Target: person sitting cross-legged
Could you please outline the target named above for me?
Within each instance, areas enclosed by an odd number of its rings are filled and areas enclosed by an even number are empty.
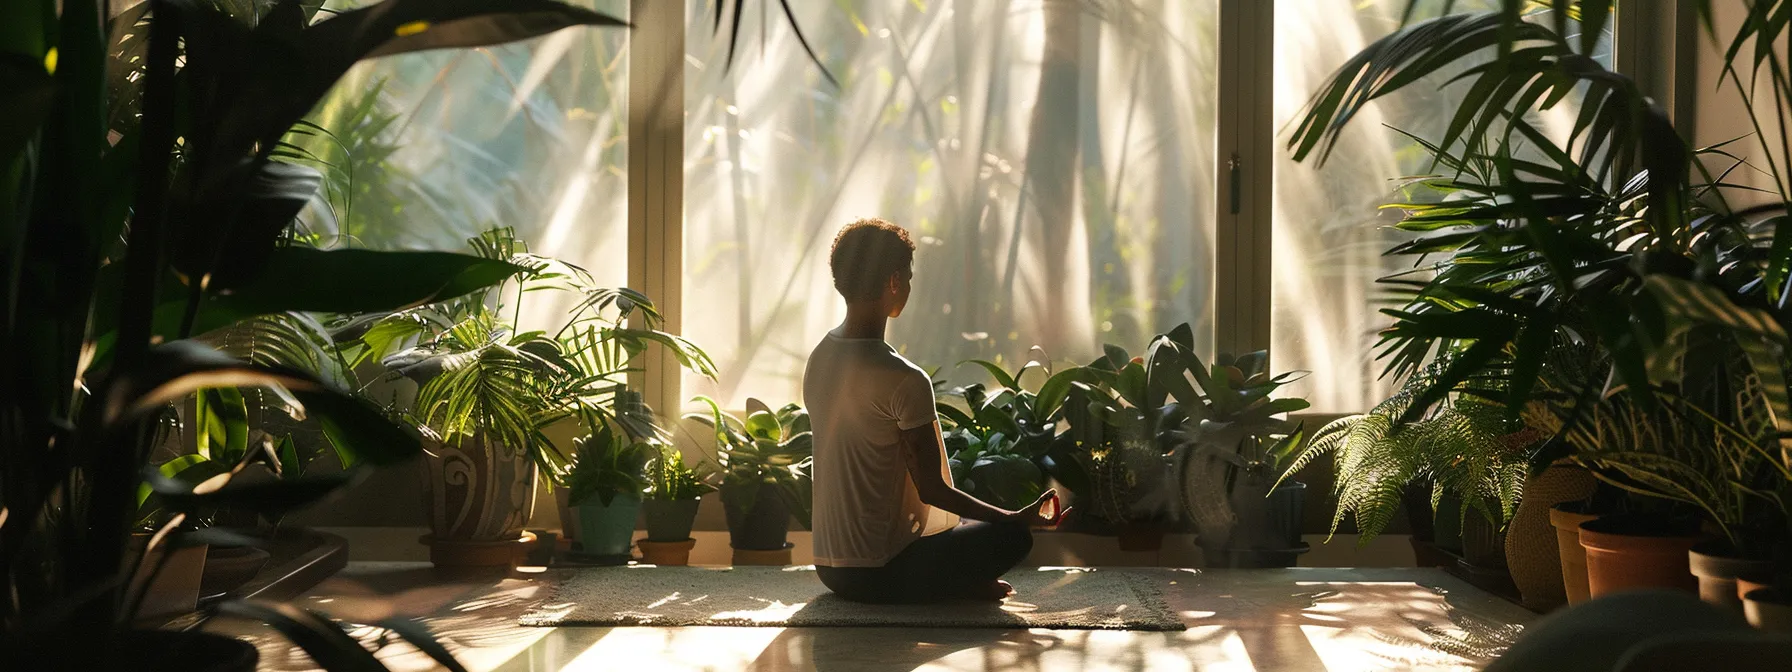
[[[817,574],[827,589],[848,600],[873,603],[920,603],[953,600],[1001,600],[1013,591],[1000,577],[1026,558],[1033,545],[1031,528],[1055,525],[1062,516],[1056,492],[1049,491],[1019,512],[994,507],[954,487],[946,462],[931,380],[927,373],[900,355],[883,340],[887,321],[900,315],[910,295],[914,246],[905,230],[881,219],[864,219],[848,225],[837,236],[829,259],[835,287],[846,302],[846,320],[822,339],[807,360],[802,388],[813,430],[813,542]]]

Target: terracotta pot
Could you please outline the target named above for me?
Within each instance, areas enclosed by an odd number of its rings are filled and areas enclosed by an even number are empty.
[[[1567,603],[1564,567],[1558,547],[1559,530],[1552,527],[1552,508],[1560,503],[1584,499],[1593,493],[1597,480],[1585,469],[1562,465],[1552,465],[1536,476],[1526,480],[1522,498],[1506,531],[1503,550],[1509,574],[1521,597],[1522,604],[1533,611],[1547,612]],[[1576,532],[1574,550],[1581,551]]]
[[[1589,589],[1587,573],[1587,553],[1581,542],[1581,524],[1596,519],[1600,516],[1578,512],[1578,504],[1560,504],[1550,509],[1549,521],[1555,532],[1555,546],[1557,550],[1567,604],[1578,604],[1589,599]]]
[[[1741,592],[1738,587],[1739,579],[1746,577],[1766,581],[1775,568],[1772,560],[1756,560],[1739,557],[1728,543],[1720,542],[1708,542],[1694,547],[1689,552],[1689,569],[1696,578],[1701,599],[1715,605],[1738,610],[1742,608]]]
[[[163,544],[147,554],[138,565],[128,588],[130,596],[147,589],[136,617],[154,617],[184,614],[196,610],[204,574],[208,547],[204,545],[173,548]],[[147,534],[133,534],[130,562],[143,555],[151,536]],[[155,573],[156,566],[166,555],[167,559],[159,573]]]
[[[207,597],[227,593],[253,580],[270,559],[270,554],[265,550],[250,546],[214,546],[209,549],[205,561],[200,594]]]
[[[466,437],[446,443],[426,439],[422,475],[425,487],[425,507],[430,523],[431,544],[456,543],[451,554],[461,559],[495,562],[522,539],[522,530],[533,513],[537,475],[535,465],[523,451],[511,449],[478,437]],[[480,545],[498,544],[501,549],[476,550]],[[432,559],[438,554],[432,548]]]
[[[430,561],[438,567],[504,567],[513,566],[528,556],[536,541],[534,535],[522,531],[516,539],[481,541],[474,541],[447,539],[436,539],[431,535],[423,535],[418,541],[430,547]]]
[[[1792,633],[1792,599],[1788,599],[1772,587],[1754,590],[1743,596],[1743,611],[1750,624],[1764,631],[1782,633]]]
[[[687,539],[680,541],[662,541],[658,542],[645,539],[635,542],[642,554],[642,561],[647,564],[666,566],[684,566],[689,564],[689,556],[695,544],[695,539]]]
[[[786,543],[782,549],[769,550],[733,549],[732,564],[739,565],[784,566],[791,564],[794,544]]]
[[[1772,587],[1772,583],[1764,579],[1757,581],[1742,577],[1736,578],[1737,596],[1739,601],[1743,600],[1747,594],[1756,590],[1767,589]]]
[[[1662,588],[1697,591],[1698,585],[1689,569],[1689,550],[1706,539],[1686,526],[1665,527],[1658,523],[1620,516],[1608,516],[1581,524],[1580,541],[1587,553],[1589,593],[1592,598],[1630,589]]]

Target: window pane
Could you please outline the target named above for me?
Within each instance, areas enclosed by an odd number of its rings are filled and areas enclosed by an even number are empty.
[[[1055,359],[1087,363],[1107,341],[1140,351],[1150,335],[1191,320],[1203,350],[1211,340],[1212,197],[1216,67],[1214,0],[1146,0],[1088,12],[1094,5],[1023,0],[883,0],[792,4],[806,36],[840,81],[838,88],[823,80],[776,9],[743,17],[733,74],[724,73],[727,39],[712,39],[713,0],[690,0],[687,71],[685,331],[717,358],[723,374],[717,383],[686,375],[687,394],[710,394],[736,409],[751,395],[775,403],[799,398],[802,364],[816,341],[844,316],[826,262],[833,236],[847,221],[877,215],[907,227],[918,241],[914,291],[905,317],[892,322],[888,339],[911,359],[962,382],[985,379],[981,372],[952,366],[967,357],[998,359],[1011,369],[1037,343]]]
[[[372,60],[356,66],[313,117],[335,137],[314,139],[312,150],[333,163],[341,163],[346,146],[353,179],[331,179],[329,211],[313,211],[306,223],[330,245],[390,249],[466,250],[465,240],[493,227],[512,226],[534,253],[558,257],[588,269],[604,287],[626,284],[626,29],[575,27],[532,40],[481,49],[429,51]],[[576,299],[558,292],[533,293],[524,303],[523,324],[530,329],[557,325]],[[628,0],[575,0],[571,3],[626,18]]]
[[[1431,160],[1420,145],[1393,129],[1434,140],[1441,137],[1467,84],[1462,82],[1439,88],[1459,70],[1437,74],[1368,106],[1340,137],[1331,159],[1323,168],[1295,162],[1283,145],[1293,122],[1313,92],[1346,60],[1377,39],[1396,31],[1408,0],[1284,0],[1276,5],[1275,90],[1274,106],[1278,135],[1273,221],[1273,287],[1272,348],[1278,369],[1304,369],[1316,372],[1300,383],[1315,412],[1363,412],[1391,394],[1391,381],[1379,379],[1383,364],[1375,360],[1376,332],[1389,321],[1380,314],[1375,278],[1411,267],[1412,258],[1384,258],[1380,254],[1403,236],[1387,227],[1398,221],[1398,211],[1378,211],[1378,206],[1393,199],[1400,177],[1424,174]],[[1544,129],[1560,141],[1572,125],[1578,107],[1572,97],[1540,116]],[[1456,0],[1453,12],[1497,11],[1498,0]],[[1433,17],[1447,4],[1444,0],[1422,2],[1416,17]],[[1608,48],[1597,57],[1610,68]],[[1530,18],[1548,24],[1547,13]],[[1490,48],[1482,61],[1493,59]]]

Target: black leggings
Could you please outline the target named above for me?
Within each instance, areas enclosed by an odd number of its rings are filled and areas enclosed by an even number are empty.
[[[829,590],[851,601],[883,604],[935,602],[971,598],[987,594],[987,586],[1025,559],[1033,546],[1032,532],[1025,526],[1017,523],[970,522],[943,533],[922,537],[914,541],[882,567],[838,567],[816,566],[818,577]]]

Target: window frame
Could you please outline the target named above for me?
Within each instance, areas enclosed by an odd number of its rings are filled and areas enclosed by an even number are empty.
[[[1212,281],[1214,289],[1214,345],[1219,352],[1248,352],[1270,348],[1272,313],[1272,214],[1277,141],[1273,115],[1276,1],[1270,0],[1218,0],[1218,108],[1213,192],[1216,250]],[[631,32],[628,49],[628,277],[630,286],[652,296],[665,319],[663,330],[683,334],[685,65],[686,10],[684,0],[630,0]],[[1691,116],[1696,104],[1693,61],[1698,49],[1697,19],[1690,5],[1672,0],[1618,0],[1612,23],[1615,70],[1636,78],[1646,93],[1670,111],[1678,122]],[[641,369],[629,375],[629,384],[666,417],[674,419],[684,410],[679,363],[656,343],[643,354]]]

